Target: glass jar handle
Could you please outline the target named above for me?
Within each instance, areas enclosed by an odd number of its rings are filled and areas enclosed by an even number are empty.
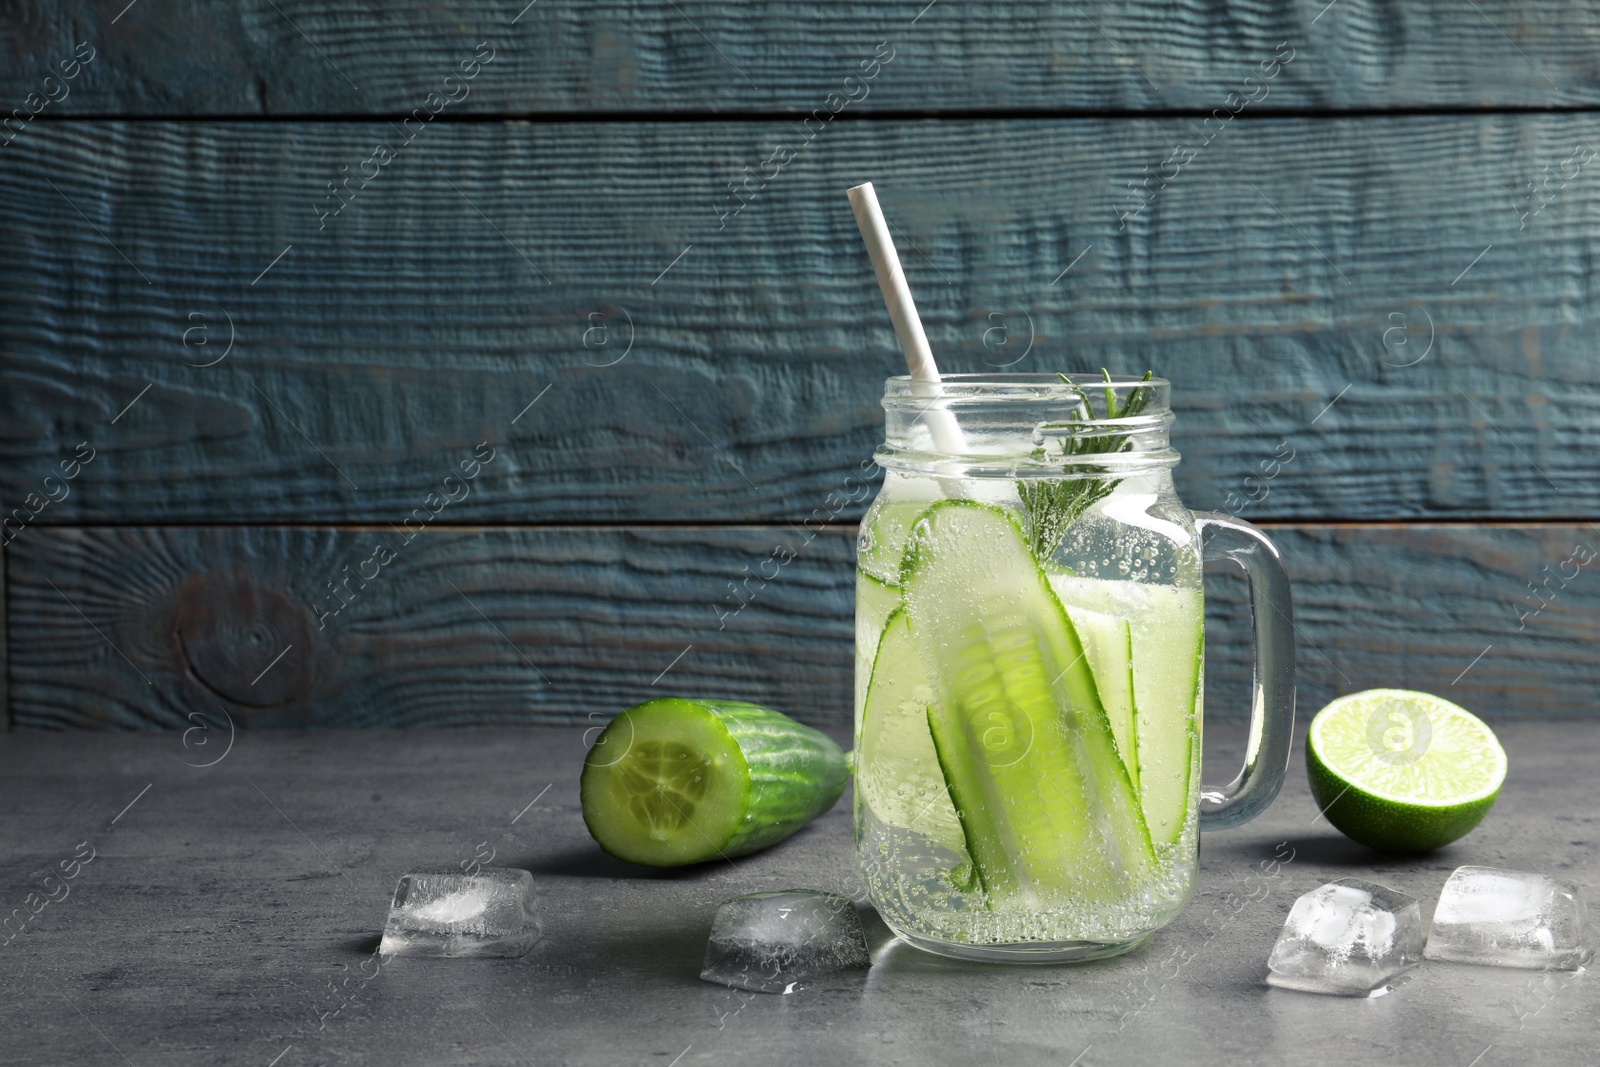
[[[1244,824],[1264,810],[1278,793],[1287,769],[1294,724],[1295,680],[1295,643],[1290,586],[1279,553],[1265,534],[1247,522],[1218,513],[1195,513],[1195,521],[1205,560],[1230,558],[1244,566],[1250,586],[1255,656],[1250,730],[1243,768],[1233,781],[1221,789],[1200,788],[1199,823],[1202,830],[1228,829]]]

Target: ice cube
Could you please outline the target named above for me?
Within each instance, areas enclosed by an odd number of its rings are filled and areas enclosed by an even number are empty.
[[[785,993],[795,992],[807,979],[846,969],[871,965],[861,920],[852,901],[842,896],[807,889],[750,894],[723,902],[715,915],[701,975],[702,979],[756,992]]]
[[[474,874],[455,867],[422,867],[405,874],[398,882],[379,949],[380,954],[456,957],[521,957],[541,936],[535,920],[532,875],[525,870],[481,865]]]
[[[1435,912],[1425,954],[1427,958],[1532,969],[1577,970],[1593,955],[1585,896],[1579,886],[1537,874],[1474,866],[1457,867],[1444,886]]]
[[[1277,986],[1311,992],[1350,996],[1375,996],[1387,992],[1390,980],[1420,962],[1425,937],[1418,900],[1381,885],[1346,877],[1302,895],[1293,906],[1270,957],[1268,983]]]

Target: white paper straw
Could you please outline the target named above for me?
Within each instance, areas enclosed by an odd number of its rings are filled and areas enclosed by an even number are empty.
[[[906,360],[915,395],[933,400],[942,396],[941,377],[919,317],[891,236],[871,182],[849,189],[847,193],[896,334]],[[937,448],[943,453],[958,455],[965,454],[964,436],[953,414],[946,409],[929,407],[923,414]]]

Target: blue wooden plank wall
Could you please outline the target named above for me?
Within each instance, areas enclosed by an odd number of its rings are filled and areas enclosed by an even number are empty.
[[[880,382],[901,363],[842,191],[876,181],[941,363],[949,370],[1153,370],[1174,381],[1180,492],[1191,507],[1241,512],[1279,539],[1297,586],[1303,705],[1372,685],[1430,688],[1492,716],[1595,715],[1600,495],[1600,299],[1589,279],[1600,241],[1600,54],[1588,46],[1600,5],[1556,2],[986,3],[516,2],[467,6],[349,0],[22,2],[0,35],[0,511],[4,511],[4,700],[12,729],[179,727],[197,713],[250,726],[590,722],[664,689],[751,698],[823,724],[849,719],[853,534],[864,503],[841,492],[881,435]],[[1208,714],[1235,718],[1246,709],[1248,622],[1237,582],[1220,581],[1209,600]],[[798,555],[751,598],[733,591],[782,543]]]

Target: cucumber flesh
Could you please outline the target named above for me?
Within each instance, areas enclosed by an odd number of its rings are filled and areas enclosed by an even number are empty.
[[[1177,842],[1196,806],[1194,797],[1200,740],[1199,694],[1203,669],[1203,596],[1199,590],[1152,586],[1150,609],[1140,618],[1133,620],[1134,674],[1138,752],[1143,807],[1153,840],[1164,846]]]
[[[935,693],[913,642],[905,609],[897,609],[887,622],[876,655],[860,725],[856,782],[858,803],[865,805],[878,822],[921,834],[948,851],[965,856],[966,850],[962,828],[947,790],[926,715]]]
[[[599,736],[585,760],[580,789],[583,816],[590,833],[605,851],[627,861],[654,866],[676,866],[747,854],[783,839],[835,805],[849,776],[843,753],[829,737],[769,709],[741,702],[664,698],[643,703],[618,715]]]
[[[858,545],[857,566],[859,570],[886,584],[897,584],[902,558],[912,525],[929,504],[925,501],[893,500],[880,494],[862,521]]]
[[[890,615],[901,604],[900,590],[897,585],[889,585],[858,569],[857,573],[855,623],[855,651],[856,655],[855,678],[856,692],[855,709],[863,708],[880,640]],[[856,739],[856,747],[861,745],[861,722],[858,716]]]
[[[1005,509],[967,501],[942,501],[928,508],[917,521],[903,561],[901,578],[911,634],[938,691],[928,713],[931,736],[980,883],[993,907],[1018,894],[1029,901],[1066,894],[1081,900],[1115,902],[1152,871],[1155,853],[1077,634],[1030,551],[1024,531]]]
[[[1132,629],[1127,619],[1086,609],[1063,605],[1083,645],[1085,654],[1093,672],[1098,694],[1107,716],[1119,754],[1136,790],[1139,782],[1138,766]]]
[[[1203,662],[1203,595],[1198,589],[1115,580],[1089,579],[1053,573],[1049,576],[1054,590],[1075,622],[1090,613],[1124,618],[1128,622],[1132,647],[1135,773],[1141,805],[1153,842],[1163,847],[1177,843],[1196,804],[1193,795],[1200,734],[1199,700]]]

